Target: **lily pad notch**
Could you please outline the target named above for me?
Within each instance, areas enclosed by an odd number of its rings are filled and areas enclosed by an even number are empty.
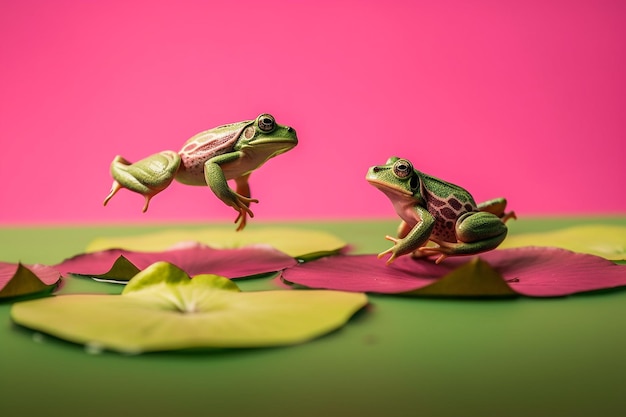
[[[61,284],[61,275],[56,268],[39,264],[29,265],[0,262],[0,299],[11,298],[41,293],[46,293],[51,292]]]

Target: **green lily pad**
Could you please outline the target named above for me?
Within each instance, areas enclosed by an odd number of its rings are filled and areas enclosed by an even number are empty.
[[[130,353],[198,348],[244,348],[289,345],[308,341],[334,330],[345,324],[353,314],[368,303],[365,294],[334,291],[280,291],[241,292],[233,281],[216,275],[198,275],[191,279],[184,271],[169,263],[159,262],[150,266],[131,279],[121,295],[83,294],[64,295],[17,303],[12,306],[11,317],[17,324],[76,343],[83,344],[91,351],[108,350]]]
[[[547,232],[522,234],[509,236],[498,248],[510,248],[530,246],[551,247],[557,247],[567,249],[575,252],[591,254],[615,261],[620,260],[626,260],[626,227],[619,226],[597,225],[590,225],[576,226],[555,231]]]
[[[51,291],[56,287],[61,278],[61,275],[55,268],[38,264],[26,266],[20,263],[15,264],[11,263],[0,262],[0,298],[9,298]]]
[[[96,239],[89,244],[86,250],[90,252],[100,251],[114,248],[138,251],[153,252],[166,250],[186,242],[198,242],[214,248],[227,249],[259,244],[267,244],[292,257],[307,260],[340,252],[348,244],[331,234],[321,231],[291,228],[266,228],[237,232],[231,229],[206,228],[191,231],[179,230],[171,230],[135,236],[102,238]]]

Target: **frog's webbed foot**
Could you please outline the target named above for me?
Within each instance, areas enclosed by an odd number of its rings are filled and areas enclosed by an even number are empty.
[[[425,257],[438,256],[435,260],[436,265],[440,263],[445,259],[452,256],[456,256],[471,255],[487,251],[492,249],[504,239],[498,236],[497,237],[478,242],[469,243],[461,242],[456,243],[442,242],[438,242],[439,246],[427,246],[421,247],[416,250],[416,257],[425,256]]]
[[[378,254],[377,256],[379,259],[382,258],[391,253],[391,256],[386,260],[386,264],[389,265],[390,264],[399,256],[397,252],[397,246],[400,239],[398,239],[388,235],[386,235],[385,238],[386,239],[393,242],[394,244],[392,247]]]
[[[378,254],[377,256],[379,259],[384,257],[389,254],[392,255],[386,260],[386,264],[389,265],[395,261],[399,257],[410,253],[414,250],[414,246],[409,242],[402,238],[398,238],[387,235],[384,238],[394,243],[392,247]]]
[[[236,192],[231,192],[231,197],[229,205],[239,212],[237,217],[233,223],[238,223],[236,231],[240,231],[244,229],[247,223],[247,217],[253,218],[254,214],[249,207],[251,203],[258,203],[258,200],[250,198],[251,194],[248,179],[251,174],[249,174],[235,178],[236,188]]]
[[[438,264],[440,263],[445,259],[450,256],[454,254],[453,250],[444,246],[425,246],[417,249],[413,256],[416,257],[423,257],[438,256],[434,263]]]
[[[111,164],[111,174],[114,179],[111,190],[105,199],[103,204],[106,205],[109,201],[120,189],[125,188],[129,190],[144,195],[145,201],[142,211],[147,211],[151,198],[169,186],[173,179],[180,165],[180,158],[178,154],[172,151],[165,151],[141,160],[135,163],[131,163],[127,160],[120,156],[116,156]]]
[[[108,202],[120,189],[125,188],[118,181],[114,180],[112,186],[110,193],[108,194],[103,203],[104,206],[106,206]],[[145,199],[145,201],[144,205],[142,209],[142,212],[146,212],[148,208],[150,200],[151,199],[153,195],[144,195]]]
[[[517,220],[517,217],[514,211],[509,211],[511,212],[505,213],[501,216],[501,220],[504,224],[505,223],[510,219]]]
[[[247,223],[247,217],[253,218],[254,214],[248,206],[252,203],[258,203],[258,200],[242,196],[237,193],[233,193],[234,197],[231,204],[228,204],[232,207],[239,213],[237,217],[234,222],[238,224],[236,231],[240,231],[244,229]]]
[[[408,251],[400,249],[402,244],[402,240],[409,233],[411,229],[406,222],[402,221],[398,228],[398,238],[387,235],[384,238],[394,243],[394,245],[388,249],[378,254],[377,257],[379,259],[384,257],[389,254],[392,255],[386,260],[386,264],[389,265],[396,259],[400,256],[404,255]]]

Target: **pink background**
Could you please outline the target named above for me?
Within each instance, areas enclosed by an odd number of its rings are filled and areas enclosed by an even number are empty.
[[[141,214],[142,197],[123,190],[104,209],[101,202],[110,189],[109,163],[117,153],[134,160],[164,149],[177,150],[192,134],[220,124],[254,118],[261,112],[272,112],[280,123],[296,127],[301,145],[271,161],[251,176],[252,193],[262,202],[255,206],[256,220],[391,217],[394,211],[385,196],[364,181],[366,169],[394,154],[411,159],[418,169],[466,187],[479,200],[505,195],[519,215],[601,213],[626,213],[625,169],[626,111],[626,1],[617,1],[515,1],[247,1],[217,2],[199,1],[68,1],[0,0],[0,136],[2,143],[0,224],[88,222],[234,220],[235,213],[216,199],[207,188],[187,187],[177,183],[154,199],[148,213]]]

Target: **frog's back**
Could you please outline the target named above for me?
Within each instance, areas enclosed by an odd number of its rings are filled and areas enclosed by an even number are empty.
[[[435,219],[435,225],[433,231],[433,236],[445,241],[452,242],[456,241],[455,227],[456,221],[461,215],[468,212],[477,211],[477,206],[473,198],[469,192],[461,187],[422,173],[425,184],[423,184],[421,192],[425,202],[427,210],[432,214]]]
[[[226,130],[212,129],[197,134],[187,141],[179,152],[181,159],[181,168],[176,177],[178,181],[190,185],[206,185],[204,174],[204,163],[213,157],[233,151],[235,145],[241,133],[241,129],[234,130],[230,129]]]

